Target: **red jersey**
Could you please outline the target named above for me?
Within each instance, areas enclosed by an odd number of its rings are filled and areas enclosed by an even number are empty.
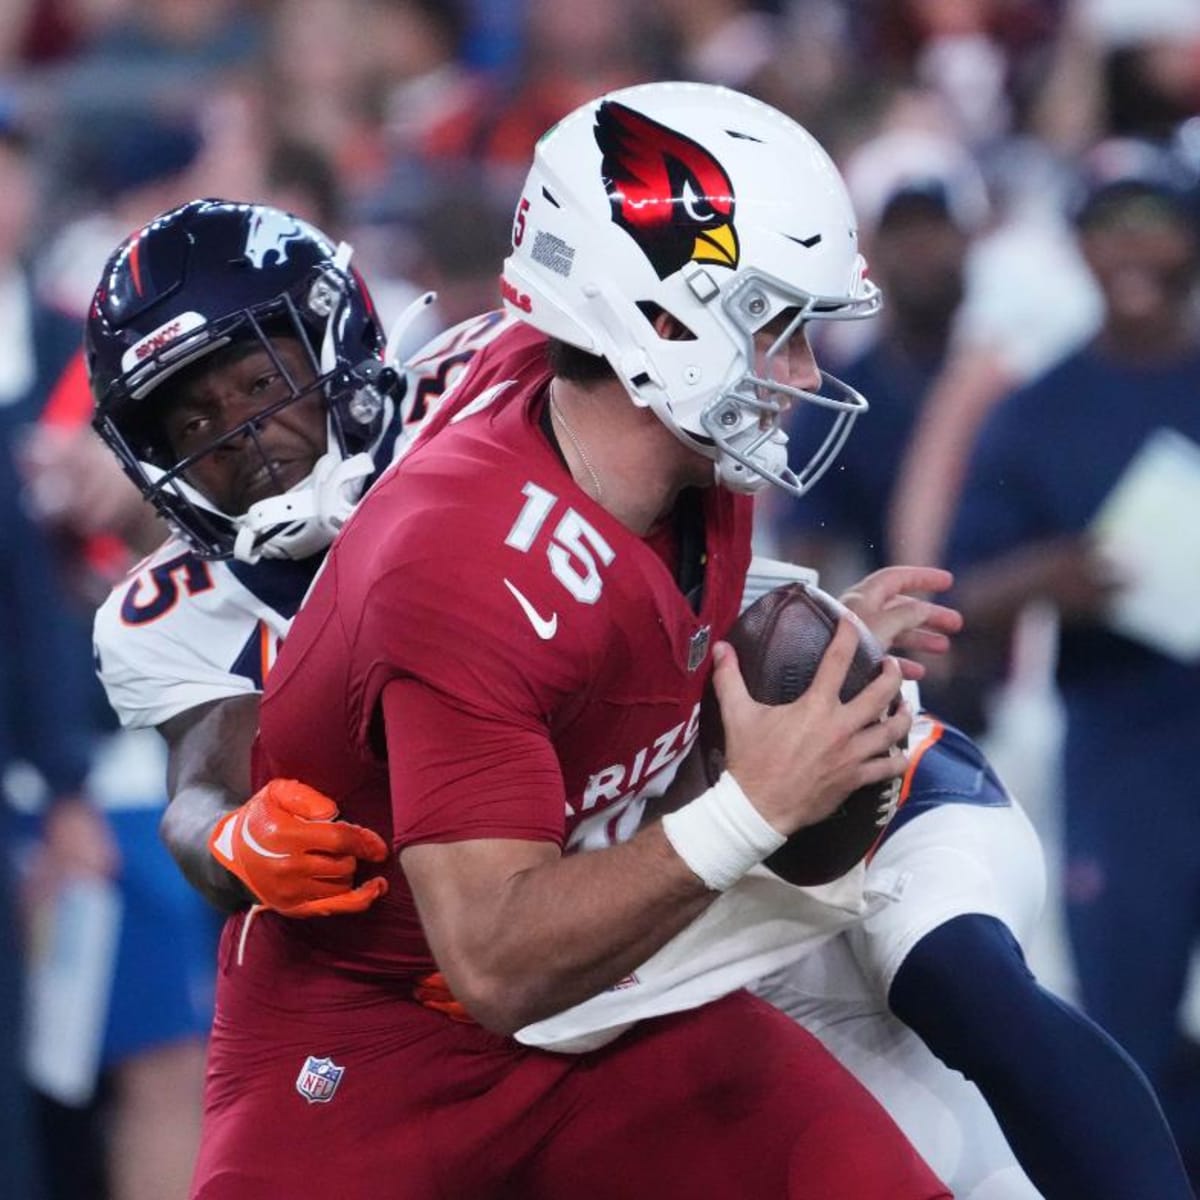
[[[751,501],[716,486],[694,494],[701,509],[705,568],[696,609],[682,592],[674,573],[675,541],[668,532],[644,540],[626,528],[578,487],[542,424],[549,370],[542,335],[521,325],[505,327],[477,356],[413,450],[370,491],[333,547],[266,684],[257,777],[295,776],[337,798],[345,818],[376,829],[398,849],[420,842],[492,838],[553,841],[567,850],[619,841],[635,831],[644,799],[662,789],[695,738],[700,697],[711,667],[709,646],[735,619],[750,555]],[[284,936],[304,941],[320,959],[348,970],[422,975],[433,966],[403,875],[392,860],[389,894],[364,915],[308,922],[280,921]],[[392,684],[387,730],[382,719],[383,692]]]
[[[711,639],[733,621],[749,556],[750,501],[712,487],[703,496],[701,526],[649,542],[632,535],[576,487],[541,423],[548,372],[541,338],[520,327],[505,330],[476,357],[416,448],[371,491],[335,545],[267,680],[258,770],[299,776],[337,797],[347,817],[390,835],[395,845],[484,837],[548,839],[566,847],[630,833],[640,791],[661,783],[692,737]],[[742,991],[694,1010],[646,1021],[594,1055],[550,1055],[415,1002],[408,979],[432,966],[410,894],[393,860],[390,893],[362,915],[303,921],[238,914],[226,926],[207,1076],[204,1134],[191,1194],[195,1200],[242,1200],[301,1194],[335,1168],[339,1192],[369,1200],[453,1197],[606,1200],[627,1196],[716,1195],[732,1200],[807,1196],[916,1200],[948,1197],[871,1096],[792,1020]],[[693,563],[701,539],[709,559],[698,613],[685,599],[667,562]]]

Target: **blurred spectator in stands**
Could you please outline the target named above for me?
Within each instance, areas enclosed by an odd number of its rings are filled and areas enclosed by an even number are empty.
[[[1054,53],[1032,111],[1032,129],[1060,153],[1079,154],[1108,135],[1133,136],[1165,143],[1179,123],[1200,112],[1200,6],[1193,0],[1072,0],[1058,28]]]
[[[426,152],[432,159],[482,163],[496,174],[500,187],[516,188],[537,139],[562,117],[590,97],[653,77],[648,14],[635,0],[612,0],[604,5],[587,0],[526,0],[524,16],[524,60],[504,76],[489,77],[479,95],[469,104],[446,112],[442,119],[433,121],[426,140]]]
[[[497,102],[494,88],[486,75],[463,62],[462,51],[468,17],[466,0],[368,0],[371,51],[364,61],[364,84],[371,109],[378,114],[388,158],[386,175],[368,193],[350,197],[348,206],[357,218],[352,237],[361,258],[371,266],[371,286],[386,323],[417,293],[406,281],[419,274],[427,280],[429,261],[423,246],[421,227],[428,213],[443,201],[467,192],[476,193],[485,206],[491,202],[487,177],[477,164],[443,152],[446,128],[480,119],[479,110]],[[427,340],[442,324],[431,311],[413,332],[420,340]]]
[[[760,0],[665,0],[652,9],[662,39],[662,68],[668,76],[722,84],[743,90],[786,112],[817,135],[836,154],[844,143],[861,141],[864,119],[869,122],[876,99],[877,81],[862,70],[862,46],[855,41],[848,6],[837,0],[794,0],[786,5]]]
[[[244,195],[249,199],[270,204],[310,222],[336,236],[344,229],[344,216],[341,186],[331,161],[315,145],[298,141],[282,140],[273,147],[266,165],[265,188],[252,193],[234,192],[221,194]]]
[[[838,160],[847,147],[860,143],[875,126],[880,95],[888,90],[889,81],[862,69],[866,56],[864,44],[856,36],[850,8],[836,0],[799,0],[784,6],[771,28],[773,47],[771,58],[747,81],[747,91],[786,112],[820,138]]]
[[[373,111],[368,80],[377,54],[373,41],[372,0],[278,0],[271,8],[270,36],[266,61],[277,137],[312,144],[328,157],[344,187],[350,196],[369,189],[380,180],[387,166],[379,112]]]
[[[75,36],[74,52],[62,61],[53,75],[54,103],[66,117],[92,119],[171,105],[182,109],[194,104],[231,72],[250,68],[263,53],[264,30],[260,7],[246,0],[102,0],[99,4],[89,1],[69,5],[66,24]]]
[[[863,37],[880,61],[879,69],[896,75],[898,81],[934,90],[954,117],[957,133],[976,149],[1008,134],[1013,120],[1012,93],[1014,74],[1021,63],[1054,33],[1055,7],[1038,0],[902,0],[896,3],[877,3],[856,9],[855,20],[866,27]]]
[[[972,456],[949,546],[949,564],[959,576],[956,595],[969,627],[1005,642],[1017,615],[1034,599],[1055,605],[1061,625],[1057,673],[1066,719],[1062,788],[1065,817],[1065,903],[1081,998],[1088,1011],[1132,1052],[1158,1089],[1194,1169],[1200,1158],[1200,1092],[1183,1098],[1172,1073],[1181,998],[1198,929],[1194,899],[1200,886],[1200,809],[1195,800],[1194,743],[1200,724],[1200,666],[1116,631],[1108,622],[1111,604],[1126,582],[1118,565],[1102,553],[1090,527],[1100,507],[1149,437],[1166,428],[1200,443],[1200,338],[1195,301],[1200,249],[1193,191],[1174,163],[1151,146],[1106,142],[1091,159],[1098,174],[1076,221],[1081,249],[1103,295],[1103,325],[1095,338],[990,412]]]
[[[965,295],[954,319],[956,353],[939,386],[931,390],[921,409],[897,473],[888,520],[888,542],[905,561],[940,564],[965,465],[980,424],[1005,390],[1041,373],[1096,331],[1102,305],[1095,282],[1083,262],[1063,206],[1078,177],[1053,150],[1031,137],[1017,136],[991,146],[984,158],[992,215],[987,227],[972,239],[964,265]],[[932,664],[935,672],[956,674],[967,690],[978,689],[997,665],[981,661],[970,669],[982,673],[976,685],[962,678],[972,636],[969,629],[946,660]],[[931,125],[932,112],[919,113],[910,99],[905,116]],[[958,719],[975,726],[961,710]]]
[[[23,114],[13,101],[0,98],[0,301],[6,316],[0,336],[0,434],[7,452],[22,463],[29,448],[29,431],[41,414],[46,398],[78,347],[81,334],[81,320],[45,304],[31,277],[31,252],[34,244],[38,178],[33,157],[32,139]],[[79,624],[77,638],[79,668],[63,684],[95,691],[86,661],[90,639],[84,625]]]
[[[883,314],[874,324],[872,342],[834,372],[864,394],[871,405],[829,472],[808,496],[779,506],[774,528],[784,556],[820,570],[825,588],[837,589],[888,563],[912,561],[909,547],[888,544],[888,511],[901,457],[924,402],[959,367],[952,351],[955,319],[964,295],[966,257],[971,238],[982,228],[989,208],[983,179],[969,156],[951,139],[923,131],[896,129],[866,144],[846,162],[846,175],[858,216],[869,271],[886,296]],[[822,436],[828,424],[821,410],[803,404],[795,409],[788,437],[804,445]]]
[[[499,279],[504,258],[510,250],[511,209],[492,202],[484,190],[467,186],[432,195],[418,227],[418,254],[413,275],[414,282],[437,293],[436,309],[439,328],[448,328],[476,314],[499,306]]]
[[[204,149],[202,135],[195,118],[160,115],[152,110],[74,126],[61,154],[70,163],[58,175],[59,183],[83,212],[63,227],[40,254],[37,266],[39,293],[48,304],[77,320],[79,332],[99,274],[109,251],[127,233],[190,192],[191,170]]]
[[[767,69],[777,53],[781,31],[779,14],[751,0],[659,0],[655,15],[666,24],[675,69],[680,78],[720,84],[743,90],[752,88],[758,76]]]
[[[52,905],[59,890],[76,876],[110,876],[120,862],[110,831],[82,792],[90,764],[93,725],[80,672],[79,645],[63,605],[45,542],[20,505],[20,485],[7,438],[0,442],[0,619],[5,631],[5,649],[0,661],[0,1044],[9,1068],[4,1105],[0,1105],[0,1153],[5,1164],[5,1191],[16,1197],[40,1196],[32,1181],[36,1174],[51,1200],[96,1194],[100,1179],[96,1151],[77,1136],[66,1137],[66,1111],[46,1102],[38,1106],[36,1125],[22,1066],[25,1060],[21,931],[17,895],[24,894],[26,918],[32,918],[35,907]],[[28,819],[18,824],[17,810],[40,812],[31,841]],[[19,894],[14,875],[18,847],[24,883]]]
[[[423,159],[431,152],[427,142],[433,130],[451,115],[465,112],[482,98],[484,77],[469,69],[459,56],[466,28],[461,5],[453,0],[371,0],[371,50],[365,81],[373,104],[384,122],[390,153],[401,160]]]
[[[0,940],[4,942],[0,1003],[5,1061],[14,1067],[4,1108],[3,1154],[17,1181],[6,1183],[13,1195],[34,1195],[28,1173],[36,1168],[51,1198],[90,1193],[97,1178],[96,1158],[64,1126],[65,1111],[43,1102],[31,1113],[23,1086],[19,970],[22,957],[13,947],[18,931],[12,856],[19,843],[26,874],[25,898],[49,903],[67,880],[80,873],[109,874],[117,864],[112,839],[102,819],[82,795],[90,758],[96,695],[86,630],[64,601],[47,542],[24,510],[16,464],[27,426],[78,341],[78,324],[39,304],[29,273],[38,185],[32,134],[14,98],[0,96],[0,297],[6,317],[0,340],[0,622],[5,630],[5,648],[0,660]],[[41,811],[41,816],[18,827],[12,804]],[[9,1121],[28,1126],[15,1146]]]
[[[1165,141],[1182,120],[1200,112],[1200,6],[1192,0],[1144,0],[1138,3],[1120,3],[1116,0],[1092,0],[1084,6],[1092,27],[1107,51],[1104,62],[1105,128],[1109,134]]]
[[[0,420],[10,437],[12,428],[34,419],[41,399],[78,344],[80,323],[62,316],[39,301],[30,273],[39,180],[30,133],[24,126],[14,98],[0,95],[0,307],[6,316],[0,335]]]

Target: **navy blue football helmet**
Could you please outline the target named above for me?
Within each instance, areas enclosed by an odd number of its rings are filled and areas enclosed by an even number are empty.
[[[203,558],[305,557],[325,547],[350,512],[374,466],[370,455],[393,412],[400,378],[383,363],[384,336],[363,281],[349,266],[349,247],[337,247],[313,226],[276,208],[209,199],[193,201],[161,215],[124,241],[109,258],[92,302],[85,333],[86,362],[96,405],[93,424],[142,493]],[[320,389],[328,412],[328,448],[304,482],[251,506],[246,513],[223,513],[187,480],[186,473],[201,457],[238,438],[259,446],[257,431],[273,414]],[[287,396],[183,459],[176,458],[163,432],[162,415],[171,397],[170,378],[215,350],[246,339],[258,339],[288,381]],[[300,341],[311,361],[313,380],[298,384],[282,366],[271,341],[284,334]]]

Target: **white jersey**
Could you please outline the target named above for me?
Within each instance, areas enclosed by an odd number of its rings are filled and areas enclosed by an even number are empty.
[[[110,703],[125,728],[154,727],[183,712],[212,701],[260,692],[280,645],[325,555],[317,554],[303,560],[263,559],[252,565],[236,561],[203,561],[181,539],[173,538],[140,564],[117,586],[97,612],[94,629],[96,667]],[[477,348],[508,322],[499,311],[474,318],[435,338],[406,364],[400,403],[376,451],[376,475],[401,456],[423,421],[451,390]]]
[[[97,612],[94,631],[96,666],[110,703],[125,727],[134,728],[159,725],[182,712],[214,700],[261,692],[263,683],[322,556],[297,562],[285,559],[260,561],[252,566],[231,561],[205,562],[175,537],[142,563],[116,588]]]

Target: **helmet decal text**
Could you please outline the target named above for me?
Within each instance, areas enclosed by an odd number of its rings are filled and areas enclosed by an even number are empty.
[[[186,334],[202,327],[207,323],[200,313],[188,311],[180,314],[149,333],[124,352],[121,361],[121,366],[124,371],[130,371],[138,364],[153,354],[159,353],[172,343]]]

